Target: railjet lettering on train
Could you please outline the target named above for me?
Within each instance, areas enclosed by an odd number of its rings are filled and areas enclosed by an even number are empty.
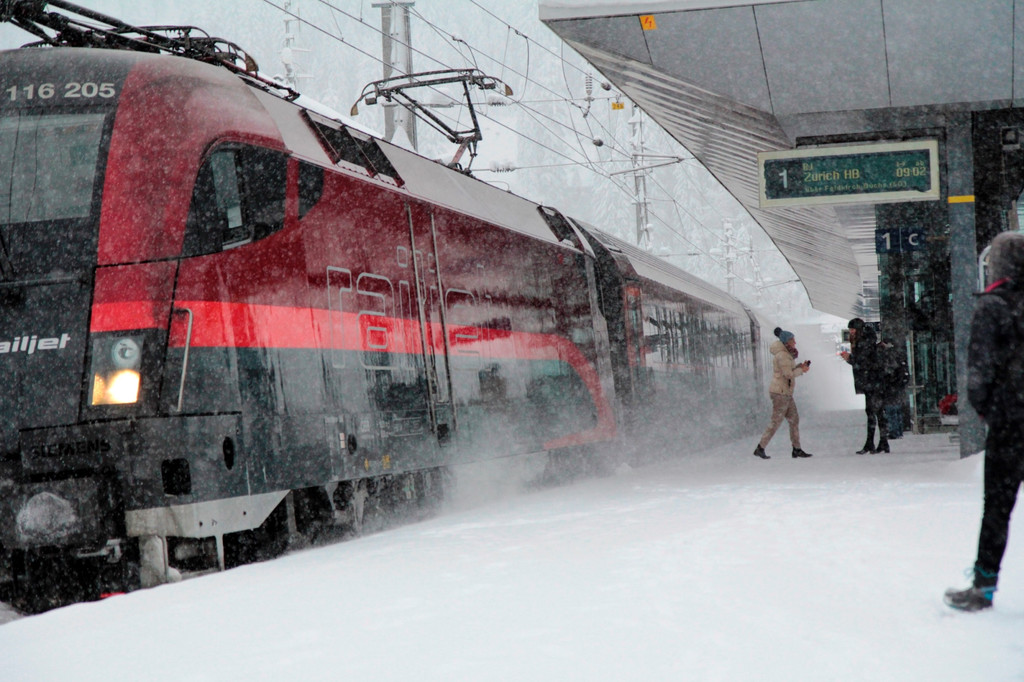
[[[682,420],[711,427],[686,430],[689,448],[752,432],[767,389],[759,318],[728,294],[594,227],[301,106],[280,85],[251,72],[235,45],[187,38],[192,28],[138,29],[83,8],[77,20],[71,1],[0,0],[0,15],[57,45],[96,45],[104,49],[0,50],[0,124],[28,137],[51,131],[82,156],[75,165],[19,147],[0,172],[17,206],[35,206],[37,188],[69,196],[39,209],[46,220],[75,218],[75,232],[39,231],[4,269],[21,268],[52,288],[20,294],[0,330],[0,375],[7,380],[0,403],[0,589],[21,610],[38,611],[278,556],[296,542],[351,535],[437,509],[451,488],[452,466],[479,464],[521,485],[567,480],[635,461],[630,452],[662,451]],[[70,74],[79,74],[80,96],[96,95],[82,111],[60,96]],[[501,83],[477,71],[442,77],[487,90]],[[73,248],[73,258],[48,261],[46,251]],[[723,404],[731,409],[727,424],[714,419]]]
[[[62,333],[60,337],[49,337],[39,338],[38,335],[24,335],[17,337],[10,341],[0,341],[0,354],[16,353],[21,352],[28,354],[32,354],[37,351],[54,350],[64,349],[70,339],[70,335],[66,333]]]

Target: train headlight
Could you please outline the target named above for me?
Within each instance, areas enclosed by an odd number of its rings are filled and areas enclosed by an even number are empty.
[[[90,400],[90,405],[124,405],[137,403],[140,395],[142,354],[143,342],[140,336],[125,336],[94,339],[92,357]]]
[[[139,393],[140,382],[140,375],[138,371],[132,370],[122,370],[109,375],[93,374],[93,392],[91,404],[96,405],[121,404],[131,404],[137,402]]]

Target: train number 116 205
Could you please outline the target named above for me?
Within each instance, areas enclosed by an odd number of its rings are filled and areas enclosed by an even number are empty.
[[[45,100],[56,98],[69,99],[112,98],[117,94],[113,83],[79,82],[69,82],[63,84],[45,83],[10,86],[4,90],[10,101],[32,100],[36,99]]]

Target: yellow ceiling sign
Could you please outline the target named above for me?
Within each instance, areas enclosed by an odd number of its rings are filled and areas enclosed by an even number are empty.
[[[612,101],[611,106],[612,110],[622,110],[625,108],[623,102],[618,102]]]
[[[657,30],[657,24],[654,15],[640,15],[639,17],[642,28],[644,31]]]

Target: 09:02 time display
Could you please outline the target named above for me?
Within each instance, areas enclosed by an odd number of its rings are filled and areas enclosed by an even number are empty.
[[[10,101],[60,98],[65,99],[84,98],[89,99],[98,97],[103,98],[113,98],[116,94],[114,84],[109,82],[98,83],[92,82],[70,82],[58,85],[52,83],[30,84],[20,86],[16,85],[3,89]]]

